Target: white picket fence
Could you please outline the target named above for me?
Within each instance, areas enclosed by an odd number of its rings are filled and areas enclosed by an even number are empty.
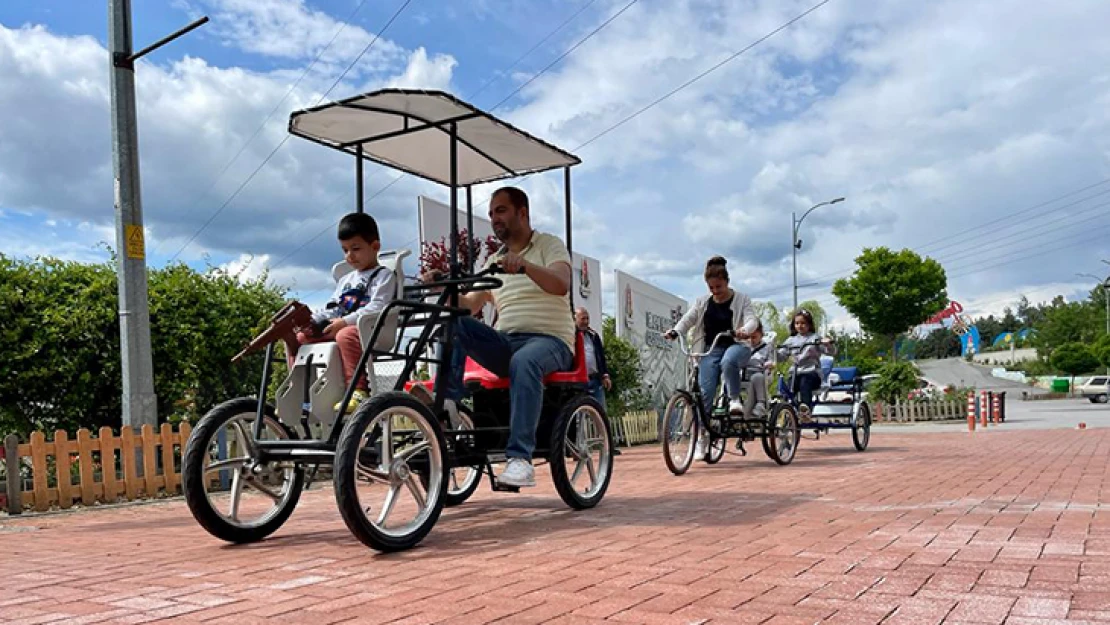
[[[659,422],[657,413],[653,411],[637,411],[610,418],[610,423],[613,430],[613,437],[620,445],[629,446],[637,444],[654,443],[659,441]]]

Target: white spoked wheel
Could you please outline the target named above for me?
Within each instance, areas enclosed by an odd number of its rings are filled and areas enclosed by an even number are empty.
[[[769,422],[765,436],[765,449],[773,460],[780,465],[786,465],[791,463],[796,453],[800,436],[797,414],[791,405],[784,403],[779,403],[772,406],[769,416]]]
[[[601,501],[608,487],[612,475],[613,457],[609,424],[599,403],[591,397],[582,395],[574,398],[564,406],[552,430],[552,438],[549,457],[553,483],[560,496],[567,505],[578,510],[594,507]]]
[[[675,475],[682,475],[689,469],[695,454],[698,437],[702,434],[692,396],[679,390],[673,394],[666,406],[664,413],[663,448],[664,460],[669,470]]]
[[[471,497],[479,485],[482,477],[482,466],[453,466],[449,471],[447,489],[445,496],[445,505],[451,507],[462,504]],[[469,409],[464,406],[459,406],[459,419],[458,430],[474,430],[474,421]],[[461,441],[465,441],[465,437],[448,437],[451,445],[458,445]],[[472,435],[469,439],[469,445],[473,447],[474,442]]]
[[[439,424],[428,407],[407,392],[388,392],[371,398],[360,405],[344,428],[337,446],[334,470],[335,495],[340,512],[348,528],[364,544],[383,552],[399,551],[413,547],[423,539],[435,524],[443,508],[447,483],[446,448]]]
[[[304,468],[291,462],[259,462],[253,434],[258,402],[253,398],[239,398],[224,403],[214,408],[201,419],[188,440],[182,458],[182,487],[188,507],[198,523],[214,536],[231,543],[247,543],[261,540],[278,529],[290,516],[299,499],[304,479]],[[263,417],[262,440],[285,440],[292,437],[291,431],[277,420],[272,407],[265,405]]]

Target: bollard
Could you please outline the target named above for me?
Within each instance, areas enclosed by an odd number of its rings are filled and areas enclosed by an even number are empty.
[[[1081,430],[1085,430],[1086,429],[1086,425],[1085,422],[1079,422],[1077,426],[1077,429]]]
[[[1000,423],[1000,399],[998,394],[991,393],[992,409],[991,415],[992,423],[996,424]]]
[[[976,405],[974,391],[968,395],[967,412],[968,428],[969,432],[975,432],[976,423],[975,425],[976,418]]]
[[[987,391],[980,391],[980,398],[979,415],[980,421],[979,425],[983,428],[986,429],[988,425],[988,419],[989,407],[987,395]]]
[[[1000,401],[999,403],[1000,413],[999,417],[1000,423],[1005,423],[1006,417],[1006,393],[1004,390],[1000,395]]]

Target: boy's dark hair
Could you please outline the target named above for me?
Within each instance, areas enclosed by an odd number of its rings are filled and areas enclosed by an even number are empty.
[[[720,256],[714,256],[707,261],[704,276],[705,280],[716,278],[729,282],[729,277],[728,272],[726,268],[727,260]]]
[[[339,240],[348,240],[356,236],[360,236],[368,243],[373,243],[380,240],[379,230],[376,221],[369,214],[363,213],[351,213],[344,216],[339,223],[337,235]]]
[[[790,329],[790,335],[793,336],[798,334],[794,323],[799,316],[803,317],[807,323],[809,332],[814,333],[816,330],[812,314],[807,309],[798,309],[791,318]]]
[[[501,193],[507,194],[510,204],[519,209],[522,208],[529,209],[529,200],[527,194],[519,188],[511,186],[506,186],[500,188],[494,192],[493,197]]]

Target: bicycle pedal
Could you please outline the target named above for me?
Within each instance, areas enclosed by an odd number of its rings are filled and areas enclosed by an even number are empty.
[[[505,485],[495,480],[493,486],[493,490],[497,492],[502,492],[519,493],[521,488],[517,486]]]

